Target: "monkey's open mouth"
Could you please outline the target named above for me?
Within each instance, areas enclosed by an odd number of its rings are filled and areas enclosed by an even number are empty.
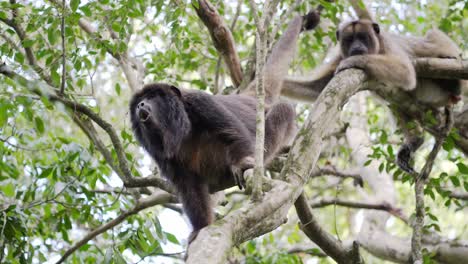
[[[145,122],[149,119],[150,115],[149,112],[143,109],[140,109],[138,113],[139,118],[141,122]]]

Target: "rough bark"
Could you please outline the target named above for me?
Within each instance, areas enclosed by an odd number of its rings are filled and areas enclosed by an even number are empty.
[[[235,87],[238,87],[242,81],[243,77],[240,61],[235,45],[234,39],[228,26],[224,22],[222,18],[210,2],[206,0],[198,0],[198,7],[194,6],[197,13],[200,18],[210,32],[211,38],[215,47],[223,58],[224,61],[229,70],[231,79]]]

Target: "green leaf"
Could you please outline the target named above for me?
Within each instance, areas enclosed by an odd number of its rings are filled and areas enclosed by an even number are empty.
[[[455,187],[457,187],[461,186],[460,180],[459,180],[457,176],[450,176],[450,180]]]
[[[173,234],[165,232],[165,234],[168,240],[169,241],[173,243],[178,245],[180,244],[176,237]]]
[[[119,83],[116,83],[115,88],[117,95],[119,95],[120,97],[121,91],[121,87]]]
[[[384,131],[382,131],[380,138],[380,143],[382,144],[386,144],[388,141],[388,136],[386,132]]]
[[[9,183],[7,184],[0,187],[0,188],[4,194],[5,196],[10,197],[14,197],[15,193],[15,185],[13,183]]]
[[[8,17],[6,13],[2,11],[0,11],[0,19],[8,19]]]
[[[115,264],[126,264],[127,262],[120,253],[121,252],[115,251],[114,252],[114,259],[113,259]]]
[[[25,49],[26,48],[32,47],[35,41],[30,39],[27,39],[23,41],[23,45]]]
[[[56,43],[58,35],[57,26],[56,24],[52,24],[50,28],[47,31],[47,36],[48,40],[52,45]]]
[[[92,14],[90,7],[87,5],[83,6],[79,9],[86,15],[84,16],[90,17]]]
[[[80,3],[80,0],[71,0],[70,3],[70,7],[73,12],[77,12],[76,11]]]
[[[8,107],[6,103],[3,101],[1,101],[0,104],[0,128],[4,126],[7,122],[8,118],[7,111]]]
[[[463,163],[457,163],[458,171],[459,169],[460,173],[464,174],[468,174],[468,167]]]
[[[52,70],[51,72],[51,76],[52,80],[55,85],[59,85],[61,81],[61,77],[60,76],[57,72],[58,71]]]
[[[35,119],[34,120],[37,131],[41,134],[43,134],[45,130],[43,121],[42,120],[40,117],[35,117]]]

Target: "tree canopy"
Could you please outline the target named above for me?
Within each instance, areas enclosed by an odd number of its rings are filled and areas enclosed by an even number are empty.
[[[441,137],[440,129],[444,125],[437,115],[408,97],[379,97],[365,90],[365,74],[359,70],[348,70],[335,77],[314,103],[295,102],[300,130],[289,153],[280,154],[266,170],[263,180],[263,195],[255,201],[236,186],[214,196],[218,222],[203,230],[189,248],[186,239],[190,230],[172,186],[158,172],[157,167],[135,140],[129,120],[128,105],[130,97],[146,83],[164,82],[213,94],[232,93],[245,87],[259,71],[261,54],[267,54],[293,15],[306,13],[322,4],[320,27],[301,36],[290,72],[291,76],[308,76],[335,51],[337,25],[355,16],[355,11],[347,1],[241,1],[78,0],[11,0],[0,2],[0,263],[183,263],[185,255],[189,251],[188,263],[385,263],[407,263],[412,253],[411,239],[416,228],[422,228],[421,244],[423,263],[468,263],[467,205],[468,195],[468,125],[467,108],[461,103],[454,108],[453,128]],[[433,27],[437,27],[449,35],[462,49],[464,59],[468,53],[468,0],[419,1],[385,0],[381,1],[363,1],[384,30],[404,35],[420,36]],[[401,104],[424,124],[426,141],[415,157],[415,168],[419,171],[428,163],[433,170],[422,188],[424,207],[415,206],[415,179],[395,165],[395,155],[403,136],[391,111],[395,103]],[[468,80],[468,62],[458,62],[420,61],[418,72],[439,72]],[[442,147],[433,158],[429,155],[438,141]],[[424,219],[423,226],[415,225],[415,219]],[[465,104],[468,91],[462,91]],[[263,24],[263,35],[257,34]]]

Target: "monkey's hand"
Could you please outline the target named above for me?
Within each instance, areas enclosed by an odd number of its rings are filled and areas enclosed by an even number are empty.
[[[368,58],[364,55],[355,55],[342,60],[338,66],[335,71],[335,75],[344,70],[353,68],[357,69],[366,70],[365,64],[366,65],[368,61]]]
[[[316,10],[313,10],[311,11],[305,15],[303,17],[302,31],[312,30],[313,29],[319,24],[320,20],[320,11]]]
[[[247,156],[242,159],[237,165],[232,165],[231,168],[234,178],[235,182],[239,188],[239,189],[243,190],[246,186],[245,181],[243,174],[247,169],[252,169],[255,165],[255,160],[252,156]]]

